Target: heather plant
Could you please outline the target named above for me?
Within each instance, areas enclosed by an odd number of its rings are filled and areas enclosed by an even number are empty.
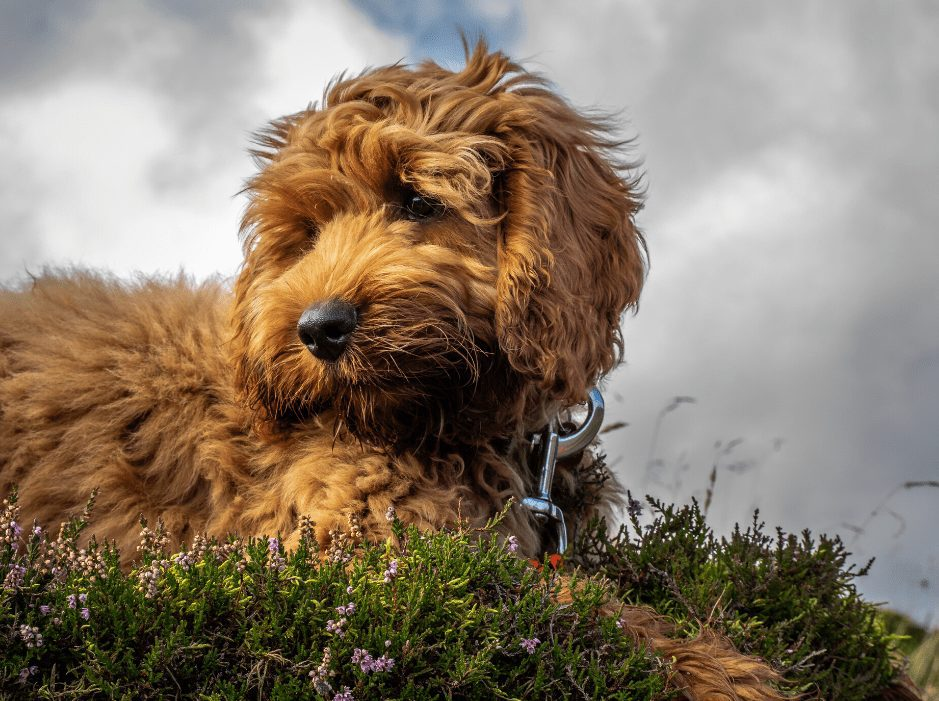
[[[301,519],[299,547],[287,552],[276,536],[219,542],[198,535],[185,550],[172,554],[163,524],[141,524],[139,564],[127,573],[119,568],[120,555],[111,545],[81,540],[90,509],[63,526],[54,540],[38,525],[21,524],[14,492],[0,512],[0,698],[109,698],[296,699],[568,698],[646,700],[678,698],[665,661],[637,645],[610,619],[599,615],[600,604],[611,596],[652,608],[673,620],[679,634],[694,636],[703,624],[724,632],[740,649],[763,657],[784,672],[790,691],[841,701],[891,698],[882,692],[901,677],[896,641],[873,607],[858,596],[853,580],[866,572],[847,565],[848,554],[838,538],[766,533],[760,519],[722,539],[713,535],[696,503],[680,508],[649,499],[650,518],[642,519],[640,504],[629,497],[629,522],[613,534],[601,520],[581,534],[563,566],[573,601],[558,603],[559,575],[548,560],[539,568],[517,558],[518,539],[497,537],[490,526],[427,534],[403,526],[390,511],[393,537],[378,543],[364,541],[356,519],[333,533],[329,550],[318,552],[310,520]]]
[[[160,524],[142,524],[139,566],[122,573],[115,548],[92,540],[84,549],[77,546],[87,513],[65,525],[58,538],[50,542],[38,526],[31,531],[20,524],[15,493],[3,504],[0,549],[0,572],[5,573],[0,594],[0,693],[6,698],[89,698],[316,699],[557,698],[670,699],[667,665],[632,642],[611,620],[596,613],[607,592],[601,584],[587,580],[575,588],[571,604],[559,605],[554,596],[560,581],[551,567],[535,568],[511,553],[513,545],[498,538],[489,527],[428,535],[404,526],[390,513],[394,537],[383,543],[362,542],[356,521],[335,535],[328,553],[318,553],[307,520],[298,549],[286,553],[276,536],[223,543],[200,537],[180,553],[167,552],[168,537]]]
[[[727,635],[739,649],[768,660],[784,674],[791,691],[808,694],[808,698],[860,701],[876,698],[902,675],[903,667],[896,649],[896,637],[889,634],[879,620],[876,607],[860,598],[854,579],[866,574],[871,563],[858,569],[848,563],[849,554],[838,537],[786,534],[781,529],[769,535],[757,512],[748,528],[736,527],[728,537],[717,538],[707,524],[697,502],[678,507],[648,497],[649,518],[643,519],[644,505],[629,496],[628,522],[612,534],[604,521],[595,522],[576,543],[571,561],[586,571],[612,580],[620,597],[630,603],[647,605],[671,617],[690,635],[704,622]]]

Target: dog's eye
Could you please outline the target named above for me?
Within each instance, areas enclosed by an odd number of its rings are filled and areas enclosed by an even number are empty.
[[[403,204],[406,218],[412,221],[426,221],[440,217],[445,212],[445,206],[441,202],[411,191],[406,193],[403,199]]]

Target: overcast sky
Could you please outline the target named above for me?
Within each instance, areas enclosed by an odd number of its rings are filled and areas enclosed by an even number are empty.
[[[861,585],[867,596],[939,624],[939,488],[896,489],[908,481],[939,480],[939,6],[930,2],[667,2],[612,0],[501,2],[287,0],[265,3],[13,0],[0,9],[0,281],[11,285],[46,266],[93,266],[128,275],[185,270],[197,277],[233,275],[240,260],[236,228],[244,201],[237,194],[253,167],[246,153],[249,134],[268,120],[319,99],[325,82],[340,71],[429,57],[454,68],[463,62],[457,29],[478,33],[546,76],[575,104],[616,111],[644,166],[649,201],[640,218],[653,264],[639,315],[626,321],[627,363],[607,383],[611,420],[630,424],[608,435],[607,449],[621,477],[634,491],[682,500],[702,495],[712,464],[720,460],[711,521],[723,533],[758,506],[768,524],[841,533],[861,561],[876,555],[879,561]],[[676,395],[695,398],[667,410]]]

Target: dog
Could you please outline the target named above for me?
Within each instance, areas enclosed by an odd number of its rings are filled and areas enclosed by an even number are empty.
[[[249,181],[243,226],[244,262],[232,291],[216,281],[194,286],[185,279],[121,281],[93,272],[40,275],[26,292],[4,291],[0,303],[0,490],[19,484],[24,511],[49,523],[80,509],[92,489],[100,489],[93,530],[131,553],[138,518],[161,519],[178,540],[206,533],[293,533],[300,515],[312,516],[321,542],[355,512],[367,534],[385,534],[389,506],[405,521],[432,529],[452,525],[458,516],[477,524],[534,490],[529,438],[562,410],[585,401],[588,390],[618,363],[622,348],[620,316],[637,303],[645,274],[644,240],[633,221],[641,202],[603,122],[584,116],[507,58],[479,47],[462,71],[451,72],[428,63],[414,69],[393,65],[332,83],[321,104],[273,122],[256,138],[259,172]],[[530,555],[541,551],[545,533],[523,508],[514,506],[504,526]],[[575,482],[576,466],[560,466],[558,486]]]
[[[430,529],[485,521],[514,501],[500,527],[529,556],[551,546],[544,526],[519,504],[538,481],[530,437],[580,402],[622,359],[621,317],[638,303],[648,265],[644,239],[634,220],[642,204],[634,165],[621,161],[610,122],[576,110],[538,78],[480,42],[457,72],[427,62],[415,68],[395,64],[332,82],[319,105],[272,122],[255,140],[259,171],[246,185],[248,200],[242,227],[244,262],[232,287],[215,280],[196,285],[184,278],[120,281],[100,273],[77,271],[41,274],[26,291],[5,290],[0,300],[0,493],[18,485],[23,514],[53,524],[80,510],[94,488],[99,491],[90,530],[133,557],[139,518],[160,519],[179,543],[197,534],[295,534],[300,516],[312,517],[321,545],[354,514],[366,536],[385,537],[390,507],[403,521]],[[687,659],[692,682],[709,664],[717,671],[695,699],[739,681],[739,698],[777,698],[763,682],[774,677],[767,666],[709,642],[672,643],[668,655]],[[613,481],[582,491],[583,459],[558,464],[557,500],[584,507],[568,522],[572,531],[617,501]],[[622,618],[637,639],[664,649],[663,625],[636,613]]]

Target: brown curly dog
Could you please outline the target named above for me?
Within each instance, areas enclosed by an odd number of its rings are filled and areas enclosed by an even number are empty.
[[[275,121],[258,137],[260,171],[246,186],[249,202],[243,222],[245,262],[231,292],[224,284],[145,279],[130,283],[83,271],[43,275],[25,292],[0,292],[0,494],[18,483],[24,514],[51,524],[80,509],[94,488],[101,489],[91,530],[133,555],[139,515],[163,520],[174,536],[293,533],[300,515],[312,516],[322,542],[354,512],[369,536],[384,536],[391,505],[404,521],[439,529],[461,517],[476,524],[533,491],[528,436],[585,395],[621,358],[620,316],[637,302],[645,275],[644,242],[633,221],[640,204],[627,164],[616,161],[607,123],[575,111],[537,78],[480,44],[457,73],[433,65],[384,67],[329,86],[322,105]],[[771,670],[712,638],[681,642],[669,639],[661,622],[633,609],[622,621],[639,639],[668,653],[695,698],[774,698],[764,683]],[[608,485],[585,496],[576,463],[559,466],[559,499],[579,504],[582,517],[609,507],[617,492]],[[528,554],[540,551],[543,532],[524,509],[515,506],[502,526]]]

